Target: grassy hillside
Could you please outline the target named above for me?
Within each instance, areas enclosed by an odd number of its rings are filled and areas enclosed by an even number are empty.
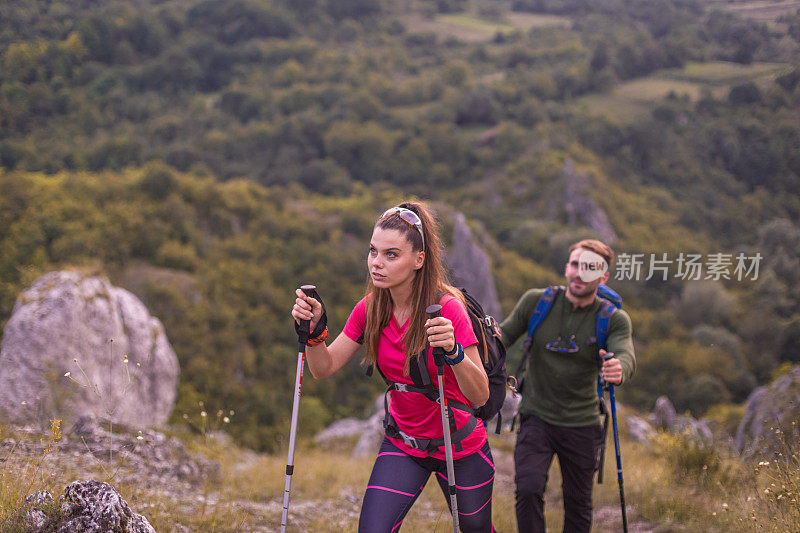
[[[648,261],[638,279],[612,279],[633,316],[640,370],[620,397],[638,407],[648,409],[659,394],[668,394],[679,409],[701,414],[717,403],[740,402],[785,363],[800,361],[800,277],[796,254],[800,241],[800,88],[798,16],[789,9],[778,25],[767,25],[707,2],[667,0],[521,0],[510,3],[450,0],[393,3],[356,0],[180,0],[93,3],[11,0],[0,5],[0,322],[9,318],[16,295],[37,276],[60,267],[102,272],[138,295],[165,324],[183,369],[177,418],[202,401],[213,410],[237,410],[230,431],[243,445],[275,450],[285,438],[295,354],[288,313],[293,287],[312,281],[322,289],[334,328],[339,328],[364,287],[363,248],[377,213],[400,198],[415,196],[432,201],[446,225],[453,212],[463,212],[490,253],[502,308],[507,313],[525,288],[558,282],[569,243],[611,231],[616,252]],[[308,383],[307,433],[337,417],[361,413],[381,386],[354,363],[332,380]],[[703,260],[729,253],[728,278],[687,280],[678,271],[680,254],[699,254]],[[738,254],[763,257],[758,275],[737,281],[733,267]],[[646,279],[650,263],[666,254],[672,262],[666,279]]]

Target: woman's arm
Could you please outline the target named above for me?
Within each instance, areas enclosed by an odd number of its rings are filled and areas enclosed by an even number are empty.
[[[477,346],[473,345],[464,348],[465,356],[461,362],[450,367],[453,371],[462,392],[471,403],[478,406],[485,404],[489,397],[488,378],[481,362]],[[431,347],[442,347],[447,352],[451,352],[455,346],[455,340],[453,324],[448,318],[440,317],[429,319],[426,323],[429,343]]]
[[[360,345],[348,337],[344,333],[340,333],[334,341],[328,346],[324,343],[314,346],[307,346],[307,350],[306,355],[310,370],[313,376],[317,379],[324,379],[334,374],[346,364],[359,349]]]
[[[317,379],[325,379],[341,369],[358,350],[360,345],[342,333],[328,347],[324,342],[314,346],[306,346],[306,356],[312,375]],[[302,320],[310,320],[310,329],[312,332],[322,315],[322,306],[316,299],[306,296],[301,289],[296,290],[297,297],[291,313],[298,323]]]

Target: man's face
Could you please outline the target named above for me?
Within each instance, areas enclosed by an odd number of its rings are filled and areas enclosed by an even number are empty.
[[[598,256],[592,252],[583,248],[577,248],[571,252],[568,262],[565,267],[565,274],[567,290],[570,294],[576,297],[581,298],[593,295],[599,285],[606,282],[609,276],[606,264],[604,270],[602,266],[591,266],[596,262],[587,259],[597,259]],[[587,267],[596,268],[598,270],[587,270]]]

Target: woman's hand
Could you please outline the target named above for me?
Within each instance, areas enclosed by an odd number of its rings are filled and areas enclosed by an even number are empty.
[[[428,319],[425,324],[429,345],[432,347],[440,347],[444,348],[445,352],[452,352],[455,346],[454,328],[452,322],[447,318],[439,316],[439,317]]]
[[[314,330],[322,315],[322,305],[316,299],[306,296],[304,292],[300,289],[296,289],[296,293],[297,297],[291,313],[295,320],[299,325],[301,320],[310,320],[310,332]]]

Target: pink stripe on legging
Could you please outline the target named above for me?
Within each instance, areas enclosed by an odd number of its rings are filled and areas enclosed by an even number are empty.
[[[495,466],[488,458],[487,458],[485,454],[483,454],[481,450],[477,450],[477,452],[494,470]]]
[[[471,486],[460,486],[456,485],[456,487],[460,490],[468,490],[477,488],[485,485],[493,481],[494,477],[494,475],[487,480],[487,481],[477,485]],[[442,474],[437,472],[437,475],[441,477],[442,479],[447,480],[446,476]]]
[[[401,452],[382,452],[378,454],[377,457],[386,456],[384,455],[399,456],[406,456],[408,455]]]
[[[367,490],[370,489],[374,489],[386,491],[401,494],[407,496],[412,497],[415,495],[413,494],[404,492],[397,490],[379,486],[367,486]]]
[[[482,510],[486,505],[491,502],[491,497],[490,497],[485,504],[475,511],[471,513],[462,513],[460,510],[458,513],[459,515],[463,515],[467,516],[476,514]]]

